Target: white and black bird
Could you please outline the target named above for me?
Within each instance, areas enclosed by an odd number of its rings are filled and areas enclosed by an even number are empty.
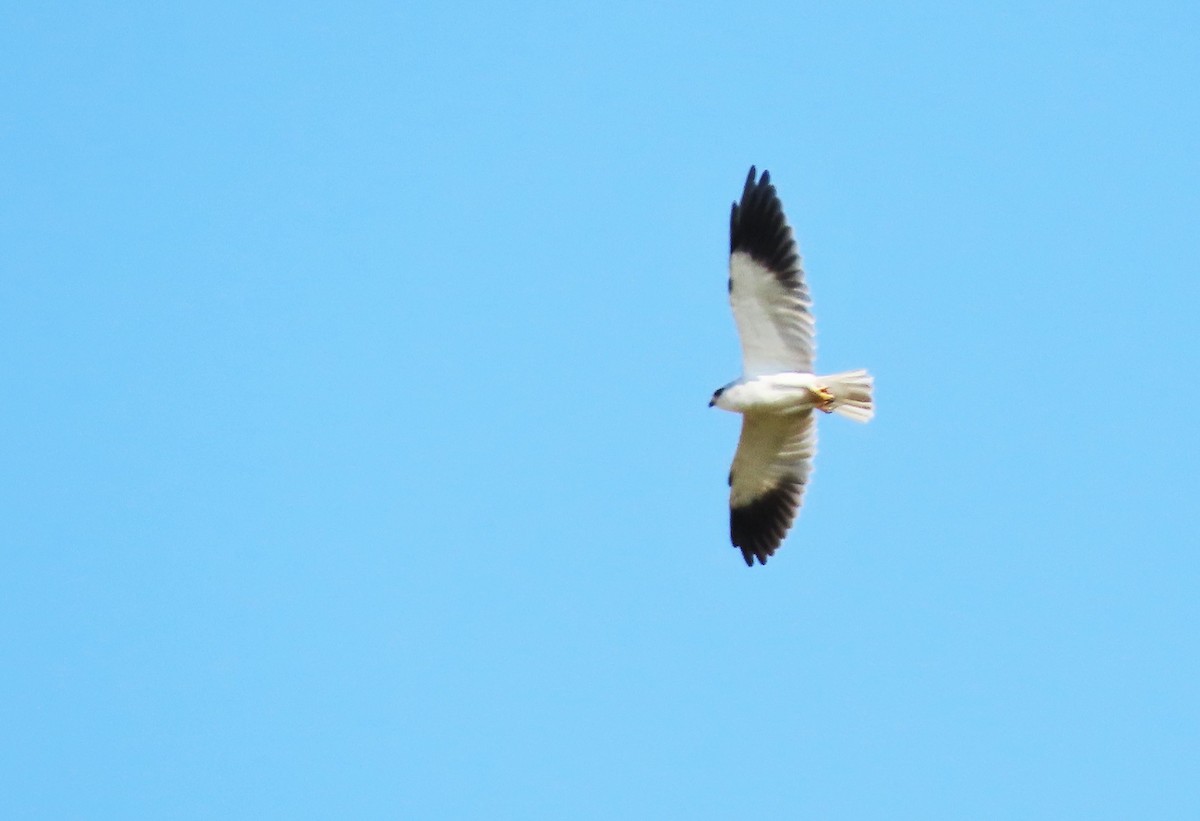
[[[765,563],[781,544],[796,518],[816,450],[815,409],[865,422],[873,417],[872,378],[864,369],[823,376],[814,374],[815,325],[799,252],[768,171],[758,177],[752,165],[739,202],[733,203],[730,227],[729,295],[743,354],[743,376],[715,391],[709,405],[743,414],[742,430],[730,473],[730,534],[733,545],[740,549],[747,564]]]

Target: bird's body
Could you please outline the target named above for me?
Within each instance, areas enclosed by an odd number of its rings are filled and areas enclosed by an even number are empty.
[[[815,392],[830,380],[810,373],[796,372],[781,372],[774,374],[740,379],[724,387],[713,403],[715,407],[738,413],[749,413],[760,412],[786,414],[802,412],[826,406],[830,404]]]
[[[786,414],[817,410],[837,413],[866,422],[871,417],[870,376],[862,370],[826,376],[802,372],[783,372],[735,380],[722,388],[714,396],[711,406],[738,413],[765,413]]]
[[[815,325],[798,249],[767,171],[758,180],[752,166],[739,204],[734,203],[731,215],[731,248],[728,290],[743,349],[743,376],[715,391],[709,405],[743,415],[743,429],[730,473],[730,539],[749,565],[766,562],[783,541],[797,514],[816,450],[815,409],[865,422],[873,416],[872,379],[865,369],[818,377],[814,372]]]

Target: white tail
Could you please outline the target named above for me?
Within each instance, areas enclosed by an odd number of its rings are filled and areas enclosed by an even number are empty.
[[[822,377],[822,383],[835,396],[832,407],[833,411],[855,421],[865,423],[874,417],[873,394],[873,377],[865,370],[860,369]]]

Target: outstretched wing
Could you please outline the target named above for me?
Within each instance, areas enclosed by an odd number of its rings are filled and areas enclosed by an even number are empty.
[[[741,550],[747,565],[753,566],[755,558],[763,565],[780,545],[794,522],[811,468],[811,462],[816,450],[816,428],[813,411],[785,415],[748,413],[744,415],[741,434],[730,474],[730,534],[733,545]]]
[[[785,371],[813,372],[815,353],[815,325],[799,252],[768,171],[756,180],[756,169],[752,165],[739,203],[734,203],[731,214],[730,237],[731,246],[729,286],[730,299],[742,346],[744,375],[750,377]]]

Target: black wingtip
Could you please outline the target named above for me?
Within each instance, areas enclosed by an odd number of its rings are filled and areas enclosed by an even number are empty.
[[[733,204],[730,222],[730,254],[741,250],[772,271],[784,284],[791,284],[800,268],[800,258],[780,200],[767,169],[758,176],[755,166],[751,166],[740,201]]]
[[[732,544],[740,549],[747,564],[752,566],[755,558],[764,565],[780,546],[794,522],[804,484],[802,478],[787,479],[749,503],[730,510],[730,536]]]
[[[768,558],[773,554],[768,552],[759,552],[746,548],[740,548],[742,552],[744,561],[748,567],[754,567],[756,560],[761,565],[766,565]]]

